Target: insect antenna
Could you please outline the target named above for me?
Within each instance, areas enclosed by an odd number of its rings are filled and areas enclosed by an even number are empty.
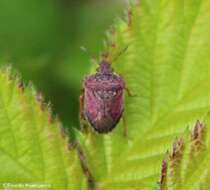
[[[98,62],[96,56],[89,52],[86,47],[82,46],[79,48],[86,54],[90,57],[93,62],[94,63],[98,65]]]
[[[127,51],[128,47],[128,44],[125,48],[121,49],[113,59],[112,61],[115,62],[123,53]]]

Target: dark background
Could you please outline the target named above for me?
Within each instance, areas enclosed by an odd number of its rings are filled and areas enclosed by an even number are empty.
[[[98,56],[103,47],[103,43],[105,38],[105,33],[114,22],[115,19],[123,15],[126,5],[125,0],[34,0],[0,0],[0,64],[11,64],[22,76],[24,82],[32,81],[38,91],[43,93],[47,102],[50,101],[54,112],[59,116],[65,126],[74,127],[78,127],[78,115],[79,109],[78,98],[80,93],[82,80],[83,76],[89,72],[90,66],[89,57],[80,50],[80,46],[85,46],[89,51]]]

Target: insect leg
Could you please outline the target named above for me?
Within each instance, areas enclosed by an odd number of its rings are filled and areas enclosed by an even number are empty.
[[[128,96],[133,97],[137,96],[131,92],[129,88],[125,85],[124,87],[124,91],[125,89],[126,91],[128,95]],[[123,79],[124,78],[122,74],[119,74],[119,76]]]
[[[84,90],[82,90],[82,93],[79,98],[80,108],[80,120],[84,120],[85,119],[84,114]]]
[[[133,97],[137,96],[132,93],[131,92],[129,89],[130,88],[125,87],[124,88],[127,92],[128,96]]]
[[[87,123],[84,113],[84,88],[82,91],[82,95],[81,93],[79,100],[80,104],[80,122],[81,130],[83,131],[87,131],[88,126]]]

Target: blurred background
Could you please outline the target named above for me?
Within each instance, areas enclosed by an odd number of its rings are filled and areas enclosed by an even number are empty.
[[[90,64],[89,57],[80,50],[80,46],[84,46],[92,53],[98,56],[103,47],[103,42],[105,38],[105,33],[114,22],[117,17],[121,17],[124,13],[126,5],[126,0],[35,0],[0,0],[0,64],[11,64],[20,73],[25,82],[32,81],[38,91],[42,92],[46,100],[51,102],[53,110],[59,117],[65,126],[78,127],[78,122],[79,103],[78,99],[82,86],[82,78],[89,72]]]

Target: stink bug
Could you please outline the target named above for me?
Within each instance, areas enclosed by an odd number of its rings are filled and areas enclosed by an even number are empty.
[[[80,112],[83,119],[88,121],[91,126],[99,133],[107,133],[113,130],[116,126],[122,116],[124,109],[124,90],[126,89],[124,80],[121,76],[113,72],[110,61],[108,59],[108,55],[104,54],[95,74],[87,76],[83,83],[83,92],[80,98]],[[125,133],[126,135],[126,130]]]

